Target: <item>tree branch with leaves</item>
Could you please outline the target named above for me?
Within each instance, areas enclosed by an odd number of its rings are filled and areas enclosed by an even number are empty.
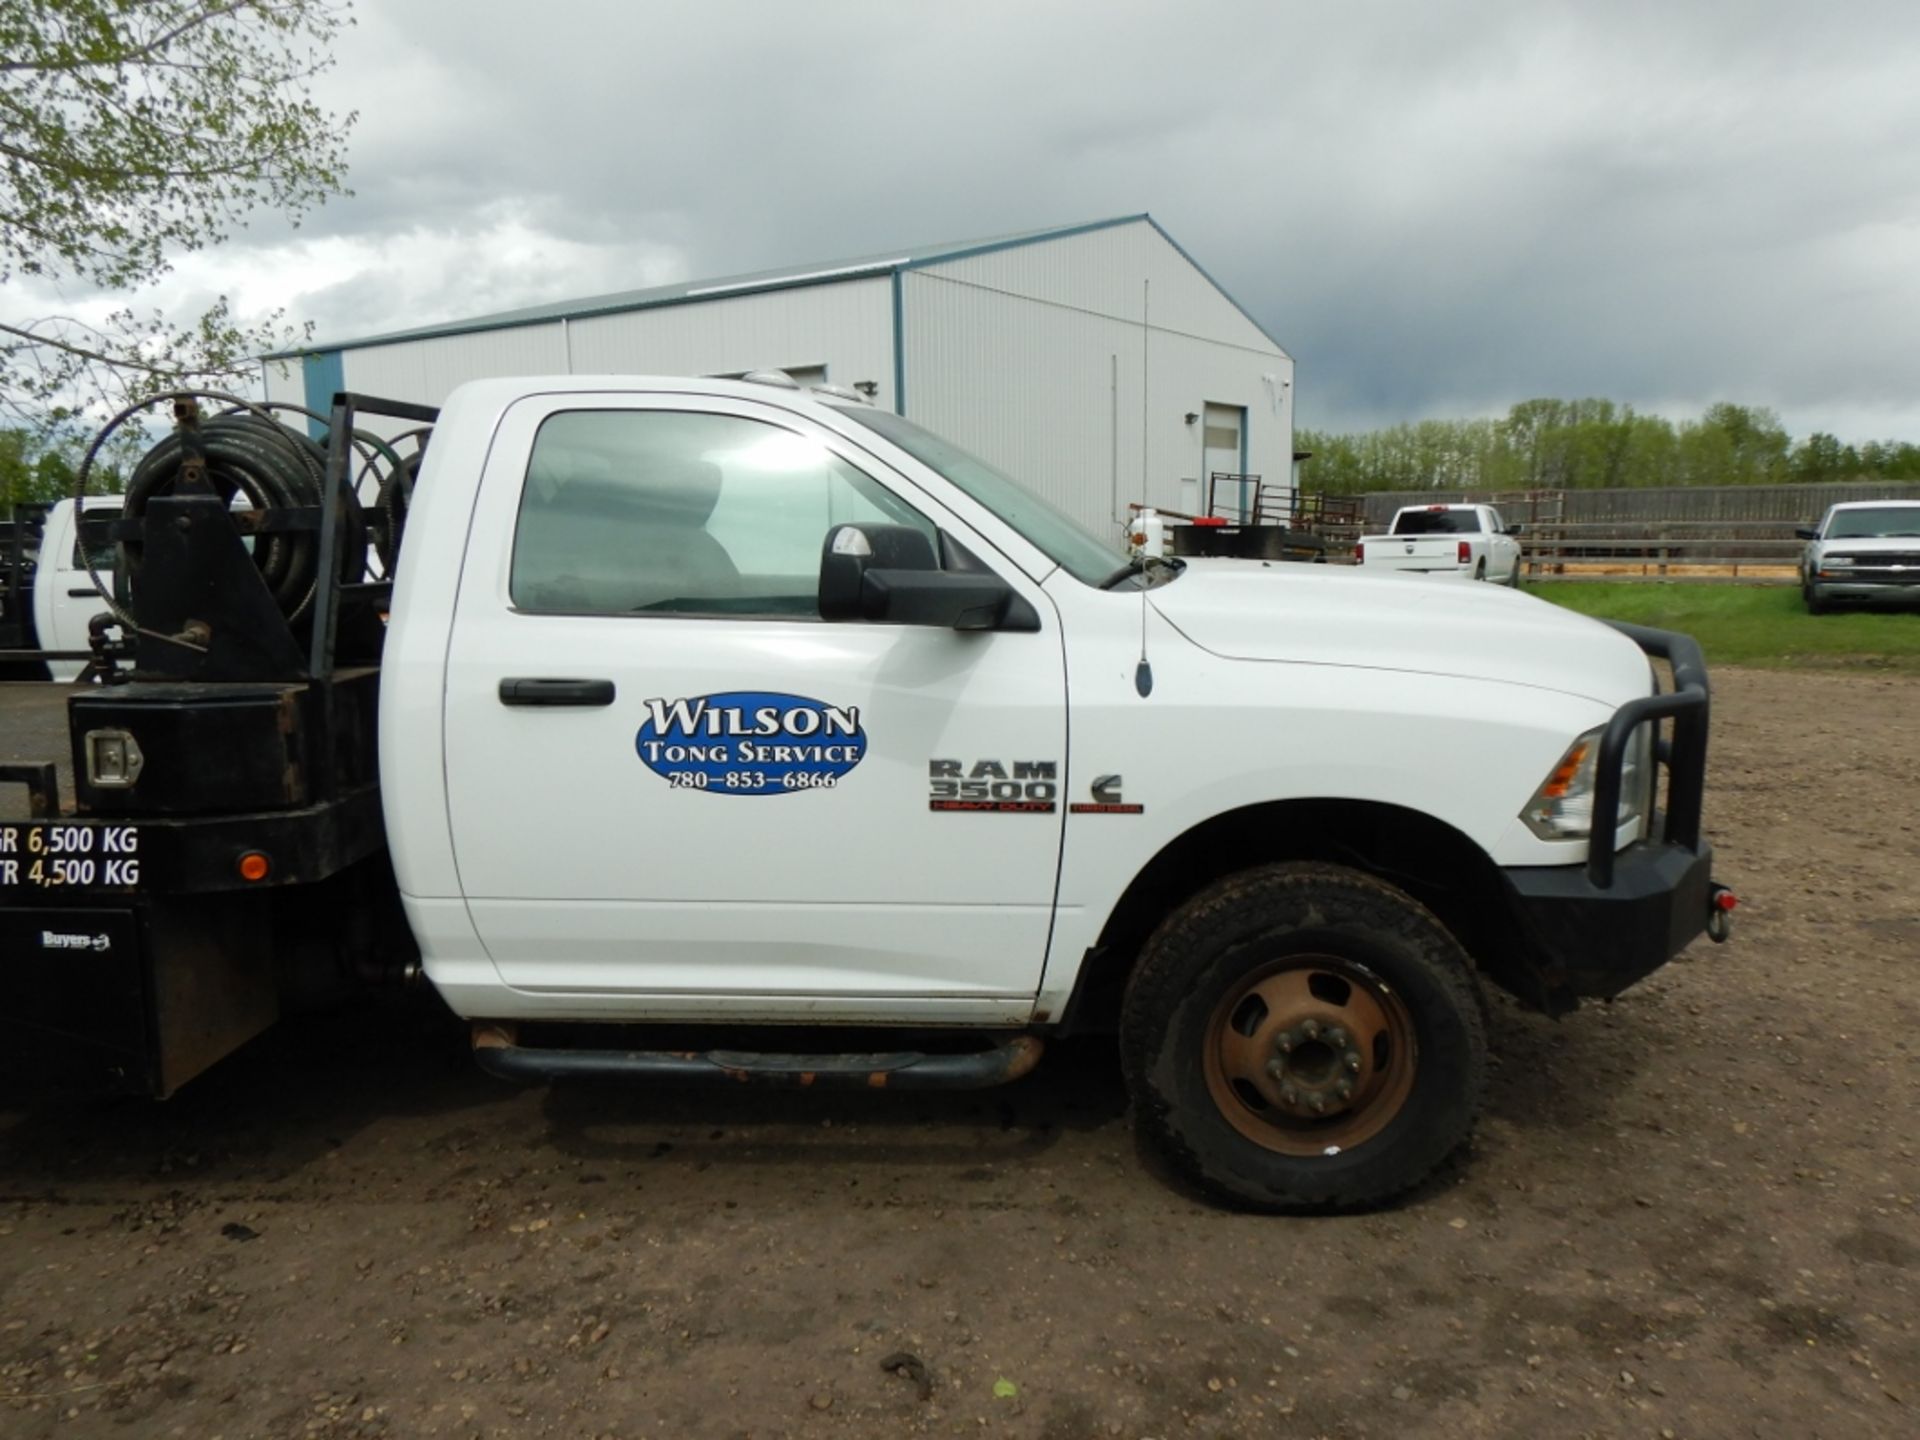
[[[280,313],[243,324],[224,295],[203,315],[183,319],[123,307],[99,321],[81,322],[61,304],[32,315],[22,290],[58,294],[71,302],[93,292],[129,292],[163,280],[179,256],[219,245],[253,212],[274,211],[294,224],[344,187],[344,141],[357,116],[329,114],[310,99],[308,84],[331,65],[327,46],[351,17],[337,0],[0,0],[0,338],[0,407],[28,424],[48,424],[174,388],[243,384],[255,356],[301,338]]]

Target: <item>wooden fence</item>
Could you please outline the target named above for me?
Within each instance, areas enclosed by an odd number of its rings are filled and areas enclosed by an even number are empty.
[[[1455,491],[1374,493],[1363,498],[1366,534],[1384,531],[1398,507],[1427,504],[1487,503],[1496,506],[1509,524],[1520,525],[1528,576],[1543,578],[1630,579],[1688,579],[1793,582],[1804,543],[1793,534],[1796,527],[1816,525],[1828,506],[1845,501],[1885,499],[1920,500],[1920,484],[1849,482],[1836,484],[1501,492]]]

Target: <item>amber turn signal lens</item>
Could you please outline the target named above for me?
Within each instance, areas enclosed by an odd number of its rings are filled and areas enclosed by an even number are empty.
[[[240,857],[237,870],[243,880],[255,882],[265,879],[271,870],[270,858],[260,852],[255,851],[246,853]]]
[[[1573,747],[1557,767],[1539,792],[1543,798],[1556,800],[1566,798],[1585,758],[1588,747],[1583,743]]]

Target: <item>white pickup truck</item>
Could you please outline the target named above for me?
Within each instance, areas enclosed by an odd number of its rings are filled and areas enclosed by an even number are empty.
[[[1376,1204],[1417,1182],[1470,1134],[1487,1082],[1485,980],[1553,1013],[1625,989],[1726,918],[1701,826],[1708,692],[1698,649],[1685,636],[1602,624],[1527,597],[1485,589],[1440,594],[1346,570],[1228,560],[1127,561],[996,470],[901,417],[858,400],[769,384],[625,377],[488,380],[460,387],[437,417],[391,592],[360,577],[347,439],[362,416],[433,413],[349,395],[336,401],[323,504],[263,516],[226,503],[234,421],[183,428],[137,475],[120,532],[133,599],[112,679],[69,700],[78,811],[60,814],[52,766],[0,768],[31,788],[40,815],[0,829],[0,1053],[165,1095],[332,974],[419,972],[472,1028],[476,1058],[502,1076],[905,1087],[988,1085],[1024,1074],[1053,1034],[1116,1030],[1142,1136],[1198,1188],[1231,1204],[1281,1211]],[[317,589],[277,574],[241,533],[313,542]]]
[[[122,504],[119,496],[93,496],[83,502],[70,497],[53,503],[0,507],[0,678],[72,680],[80,676],[89,657],[89,623],[102,609],[100,593],[82,552],[77,521],[83,503],[88,514],[116,513]],[[94,569],[109,586],[114,565],[113,546],[94,547]]]
[[[1386,534],[1365,536],[1355,544],[1355,562],[1375,572],[1400,572],[1457,577],[1520,588],[1522,567],[1520,527],[1507,525],[1493,506],[1474,504],[1436,504],[1399,508]]]
[[[66,657],[46,661],[52,680],[68,682],[80,676],[86,661],[71,658],[72,653],[88,651],[90,621],[102,611],[100,583],[111,585],[115,557],[111,546],[97,547],[90,558],[83,550],[77,526],[82,503],[69,497],[54,504],[47,516],[40,560],[33,584],[34,619],[40,648]],[[122,502],[118,496],[86,498],[85,512],[94,515],[117,510]]]

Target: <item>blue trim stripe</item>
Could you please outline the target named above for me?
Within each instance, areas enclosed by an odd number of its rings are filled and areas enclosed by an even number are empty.
[[[1007,250],[1041,244],[1144,221],[1152,223],[1150,215],[1144,213],[1113,218],[1029,234],[1009,239],[985,243],[962,249],[944,251],[905,261],[898,269],[907,270],[920,269]]]
[[[303,358],[304,403],[306,408],[324,417],[330,414],[334,395],[345,390],[343,355],[339,350],[305,354]],[[309,419],[308,423],[309,435],[316,440],[324,439],[328,428],[326,422]]]
[[[896,414],[905,417],[905,383],[903,275],[897,267],[891,275],[894,409]]]

